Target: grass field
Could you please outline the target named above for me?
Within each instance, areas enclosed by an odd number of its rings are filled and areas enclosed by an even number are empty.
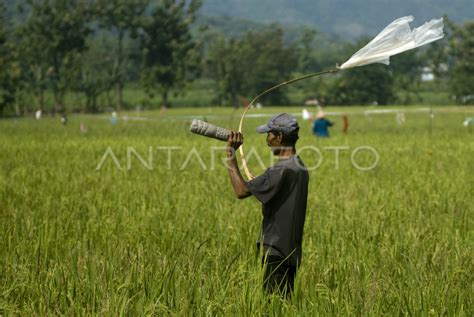
[[[406,123],[397,125],[394,113],[363,115],[364,108],[333,108],[327,110],[348,112],[351,126],[348,135],[341,134],[341,118],[331,117],[337,123],[329,140],[317,140],[311,134],[309,123],[301,122],[300,141],[301,157],[311,169],[310,190],[304,238],[303,263],[298,273],[295,293],[291,301],[263,296],[261,288],[262,275],[255,249],[261,219],[260,206],[253,197],[239,201],[234,197],[225,167],[220,163],[225,154],[213,147],[224,146],[221,142],[190,134],[187,130],[191,116],[204,116],[213,123],[236,129],[241,111],[208,108],[169,110],[163,118],[158,112],[140,113],[141,120],[132,120],[136,113],[128,113],[129,120],[112,125],[106,116],[71,116],[66,127],[59,124],[59,118],[0,120],[0,315],[131,315],[197,315],[344,316],[350,315],[473,316],[474,270],[474,131],[461,125],[465,118],[474,116],[473,108],[436,108],[433,120],[426,112],[406,111]],[[256,148],[249,165],[255,174],[262,172],[258,156],[267,167],[271,158],[263,136],[254,133],[255,126],[265,122],[267,118],[248,118],[244,130],[246,151]],[[371,170],[362,171],[354,166],[371,166],[376,160],[373,152],[358,150],[361,146],[373,148],[378,155],[378,162]],[[259,112],[276,113],[285,109],[265,108]],[[82,121],[88,131],[81,134],[79,127]],[[334,147],[342,147],[337,162]]]

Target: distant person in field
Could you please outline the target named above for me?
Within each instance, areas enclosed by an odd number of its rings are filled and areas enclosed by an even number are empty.
[[[325,113],[321,110],[319,110],[316,116],[316,119],[314,120],[312,129],[314,134],[318,137],[329,137],[329,127],[333,126],[335,123],[332,122],[327,119],[326,120]]]
[[[165,116],[167,111],[167,107],[165,105],[161,105],[160,112],[160,117],[164,117]]]
[[[113,125],[117,124],[118,120],[118,116],[116,111],[113,111],[111,115],[111,116],[110,120]]]
[[[86,125],[82,122],[80,124],[80,132],[84,134],[85,133],[87,133],[87,129]]]
[[[35,119],[40,120],[42,116],[42,111],[43,110],[39,109],[35,112]]]
[[[342,133],[346,134],[348,132],[349,124],[349,120],[347,116],[348,115],[344,115],[342,116],[343,122],[343,126]]]
[[[67,118],[66,114],[62,114],[60,121],[63,125],[66,125],[67,123]]]
[[[266,141],[272,152],[279,160],[261,175],[247,182],[243,178],[239,170],[235,152],[243,143],[243,135],[239,132],[230,131],[227,151],[229,176],[236,196],[240,199],[253,195],[262,205],[262,212],[263,216],[261,236],[257,243],[257,247],[263,253],[262,264],[264,268],[264,289],[270,293],[278,293],[289,298],[293,290],[295,276],[302,259],[302,240],[307,204],[309,174],[304,164],[296,152],[295,145],[298,139],[299,126],[297,121],[293,116],[284,113],[271,118],[266,125],[257,127],[257,133],[267,133]]]

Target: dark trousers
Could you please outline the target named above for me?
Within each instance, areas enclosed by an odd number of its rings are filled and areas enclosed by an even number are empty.
[[[294,281],[296,274],[296,268],[289,265],[282,257],[271,255],[268,256],[263,258],[262,261],[262,265],[264,268],[264,283],[263,281],[264,290],[269,293],[278,293],[286,298],[290,297],[293,290],[294,285]]]

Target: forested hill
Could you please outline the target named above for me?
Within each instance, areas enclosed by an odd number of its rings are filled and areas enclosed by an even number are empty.
[[[261,28],[263,24],[276,23],[285,26],[285,30],[290,32],[303,26],[313,28],[345,40],[353,40],[363,36],[372,36],[379,32],[382,28],[395,19],[402,16],[413,15],[415,19],[411,26],[415,27],[432,18],[438,18],[446,14],[450,20],[458,24],[474,19],[474,0],[403,0],[399,1],[391,0],[202,0],[202,6],[198,13],[200,24],[207,24],[219,30],[227,36],[238,36],[253,28]],[[13,1],[0,0],[5,6],[7,16],[15,16],[15,20],[20,22],[24,20],[18,10],[18,6],[23,3],[23,0]],[[151,0],[151,3],[159,1]]]
[[[365,35],[373,35],[379,31],[386,25],[396,18],[407,15],[412,15],[416,18],[412,26],[417,26],[430,19],[440,17],[447,14],[450,19],[458,23],[474,19],[474,0],[405,0],[399,1],[389,0],[203,0],[203,5],[199,13],[205,16],[226,16],[260,22],[268,23],[277,22],[284,25],[306,25],[322,31],[337,35],[342,38],[352,39]]]

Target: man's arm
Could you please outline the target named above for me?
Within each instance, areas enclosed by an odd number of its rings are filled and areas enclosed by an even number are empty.
[[[247,197],[251,195],[251,194],[240,172],[237,161],[236,156],[236,151],[243,143],[243,137],[240,132],[230,131],[228,140],[227,153],[227,167],[229,174],[231,183],[235,193],[238,199],[242,199]]]

